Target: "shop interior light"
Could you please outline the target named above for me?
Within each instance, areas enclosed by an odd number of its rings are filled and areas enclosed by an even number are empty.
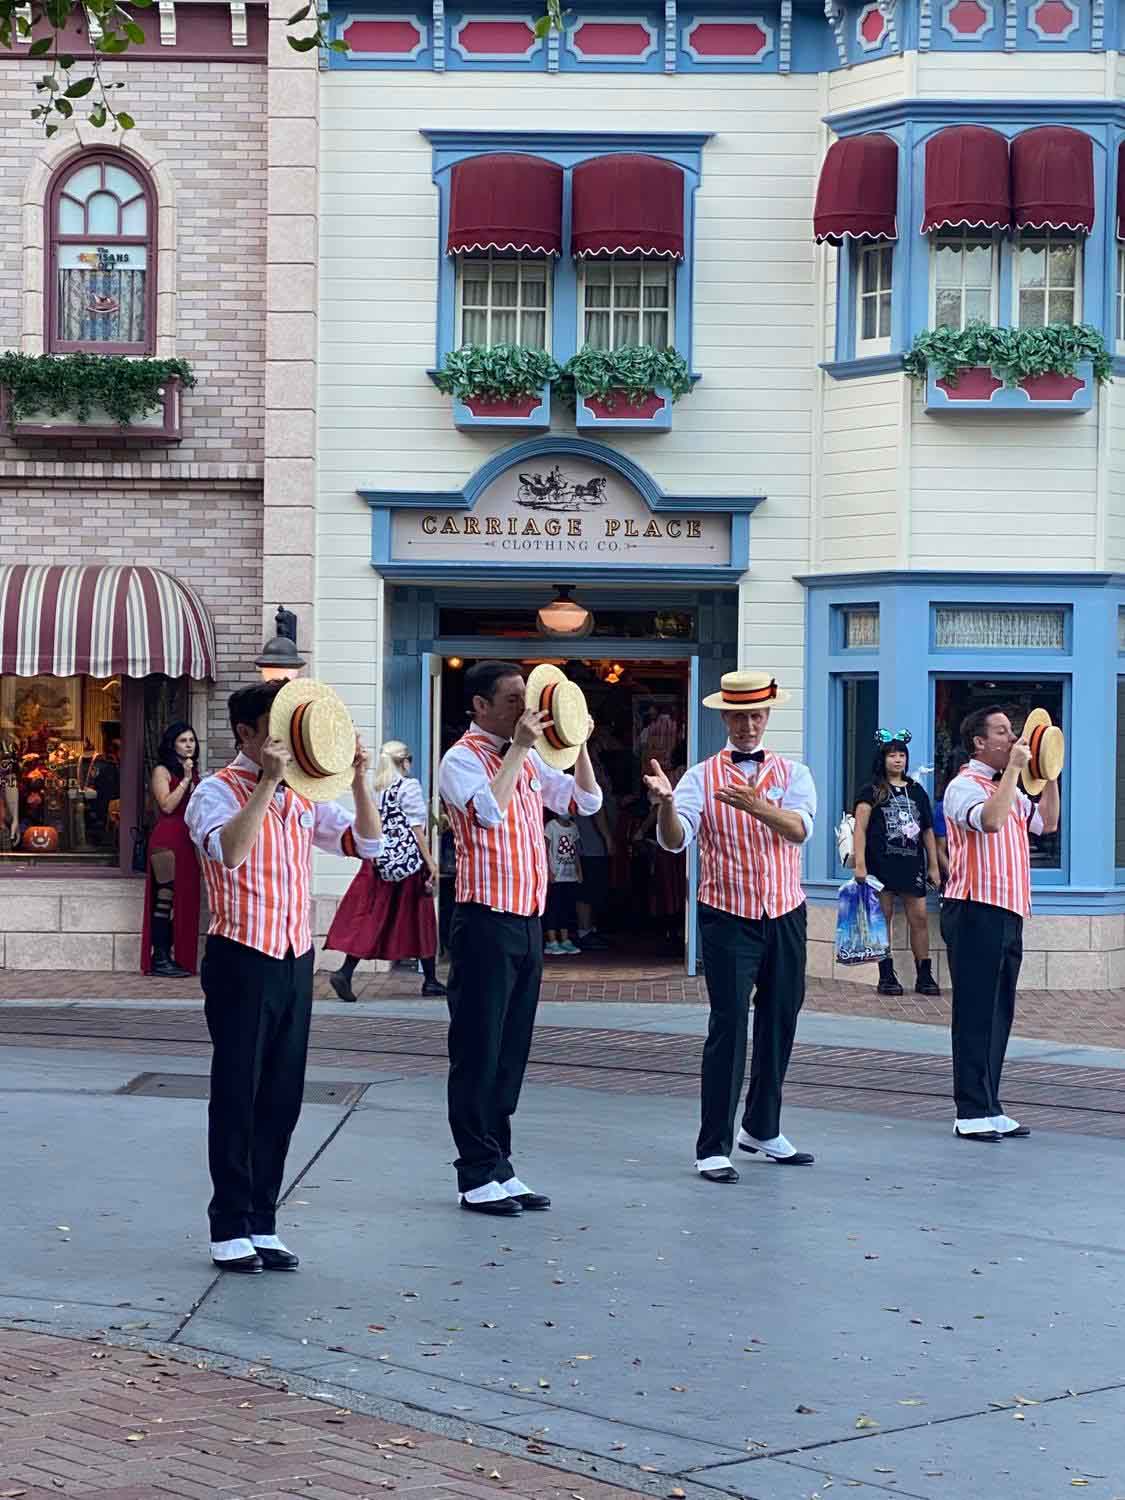
[[[594,617],[590,611],[570,597],[573,586],[554,585],[556,598],[538,610],[536,618],[537,628],[544,635],[557,638],[578,639],[588,636],[593,629]]]
[[[463,664],[463,659],[458,656],[452,656],[447,659],[447,665],[454,670],[458,670],[462,668]]]
[[[307,664],[299,654],[296,642],[297,616],[282,605],[278,608],[275,618],[276,633],[273,638],[266,641],[255,663],[265,681],[293,679]]]

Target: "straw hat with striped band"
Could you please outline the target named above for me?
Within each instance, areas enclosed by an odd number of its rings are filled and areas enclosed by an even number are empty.
[[[1062,729],[1053,725],[1049,712],[1042,708],[1036,708],[1029,713],[1024,723],[1023,734],[1027,737],[1031,758],[1029,766],[1021,772],[1021,781],[1024,791],[1030,796],[1037,796],[1043,791],[1048,781],[1056,781],[1063,767],[1065,755],[1065,743]]]
[[[585,697],[581,689],[567,678],[557,667],[544,663],[534,667],[526,682],[526,708],[550,715],[550,720],[534,748],[545,764],[559,770],[568,770],[573,767],[589,735],[590,719]]]
[[[770,708],[789,702],[790,694],[779,689],[776,680],[768,674],[746,670],[741,670],[722,674],[719,692],[707,695],[702,699],[704,707],[737,712],[758,708]]]
[[[285,683],[271,704],[269,734],[283,743],[293,756],[284,779],[294,792],[314,802],[333,801],[352,787],[356,749],[356,730],[347,706],[332,688],[310,679],[293,679]]]

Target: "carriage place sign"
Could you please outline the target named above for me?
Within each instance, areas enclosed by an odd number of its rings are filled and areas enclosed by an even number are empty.
[[[507,470],[481,492],[472,510],[397,511],[393,519],[392,554],[396,562],[500,562],[506,559],[533,562],[565,559],[578,564],[622,566],[728,566],[731,558],[730,516],[707,514],[691,516],[651,511],[642,496],[618,473],[595,462],[570,458],[554,460],[549,455]]]

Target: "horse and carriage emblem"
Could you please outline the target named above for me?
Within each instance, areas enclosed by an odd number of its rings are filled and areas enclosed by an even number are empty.
[[[538,473],[520,473],[516,503],[528,509],[567,513],[579,513],[605,504],[608,498],[606,491],[608,481],[605,476],[593,476],[583,482],[572,482],[565,477],[557,464],[545,475]]]

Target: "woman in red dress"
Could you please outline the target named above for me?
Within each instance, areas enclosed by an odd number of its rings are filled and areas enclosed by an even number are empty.
[[[374,780],[383,827],[384,851],[377,861],[363,861],[336,913],[325,942],[325,949],[345,952],[344,963],[328,979],[340,1000],[357,1001],[350,980],[361,959],[421,959],[424,979],[421,992],[424,996],[443,996],[447,991],[436,977],[437,930],[433,895],[439,871],[427,841],[428,816],[424,795],[418,781],[409,775],[413,757],[407,744],[397,740],[383,743]]]
[[[182,721],[169,726],[162,736],[150,782],[151,793],[159,814],[149,840],[147,881],[141,944],[141,973],[170,978],[186,977],[197,970],[200,906],[200,877],[198,859],[184,820],[187,803],[198,780],[198,739],[191,725]]]

